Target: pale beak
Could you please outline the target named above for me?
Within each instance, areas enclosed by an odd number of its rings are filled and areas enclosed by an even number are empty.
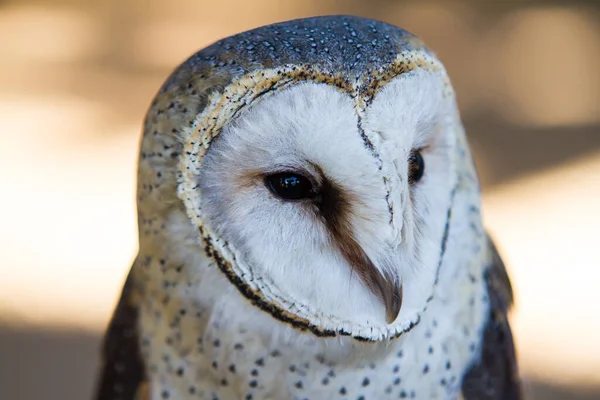
[[[379,293],[378,297],[381,299],[384,304],[386,311],[386,320],[388,324],[392,324],[397,318],[401,309],[403,296],[403,287],[398,278],[389,276],[383,276],[379,273],[377,273],[378,277],[376,281]]]

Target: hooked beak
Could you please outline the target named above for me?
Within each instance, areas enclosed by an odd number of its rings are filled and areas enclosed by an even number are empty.
[[[356,241],[346,238],[345,245],[341,247],[342,252],[353,268],[357,272],[364,283],[374,295],[378,297],[385,307],[386,313],[386,320],[388,324],[393,323],[398,316],[401,309],[403,296],[403,287],[398,277],[387,273],[380,272]]]
[[[403,293],[403,287],[399,282],[397,277],[394,279],[389,276],[384,277],[381,273],[377,273],[380,278],[378,282],[378,290],[380,294],[380,298],[384,303],[386,311],[386,320],[388,324],[392,324],[397,319],[402,305]]]

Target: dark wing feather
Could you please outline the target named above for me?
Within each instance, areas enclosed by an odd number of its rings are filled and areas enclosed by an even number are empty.
[[[121,297],[112,318],[105,336],[102,352],[102,362],[95,400],[134,400],[139,389],[144,379],[144,368],[140,354],[137,325],[138,321],[138,310],[134,303],[133,294],[133,278],[130,272],[123,289]]]
[[[489,317],[484,332],[480,360],[472,366],[463,379],[462,388],[462,395],[465,400],[518,400],[523,398],[512,334],[507,317],[508,312],[513,302],[513,294],[511,284],[507,272],[494,244],[490,238],[490,247],[493,253],[493,262],[484,273],[491,305]]]

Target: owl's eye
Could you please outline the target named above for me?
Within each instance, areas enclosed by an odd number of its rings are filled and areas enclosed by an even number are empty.
[[[268,189],[276,196],[285,200],[298,200],[315,197],[316,191],[311,181],[305,176],[292,172],[282,172],[266,176],[265,179],[265,183]]]
[[[409,183],[413,184],[419,181],[422,177],[424,173],[424,169],[425,167],[423,158],[421,152],[418,150],[413,150],[409,157]]]

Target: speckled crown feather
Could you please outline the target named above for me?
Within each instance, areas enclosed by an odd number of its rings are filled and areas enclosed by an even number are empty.
[[[223,39],[193,55],[175,70],[159,91],[146,117],[140,155],[138,190],[138,206],[140,229],[140,249],[161,245],[154,219],[163,220],[173,206],[184,209],[194,225],[198,227],[207,253],[241,292],[254,303],[280,320],[322,336],[346,334],[371,340],[398,335],[408,330],[418,322],[420,316],[394,323],[385,331],[374,331],[372,326],[359,327],[352,332],[344,321],[333,320],[324,326],[315,324],[308,309],[301,304],[288,304],[277,288],[264,283],[245,282],[242,277],[249,273],[248,268],[236,261],[235,250],[214,234],[202,217],[197,181],[202,158],[214,137],[218,135],[224,126],[247,107],[274,92],[297,82],[307,80],[327,83],[350,95],[360,116],[380,87],[398,75],[419,68],[438,71],[447,79],[444,68],[418,38],[400,28],[381,22],[346,15],[302,19],[266,26]],[[361,131],[366,147],[371,150],[385,176],[393,173],[378,157],[377,138]],[[385,183],[388,193],[394,192],[389,180]],[[447,82],[447,95],[454,93]]]

